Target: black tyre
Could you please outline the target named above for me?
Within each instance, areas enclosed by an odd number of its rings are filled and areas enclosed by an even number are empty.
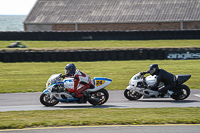
[[[132,100],[136,100],[140,99],[143,95],[137,92],[134,92],[132,95],[132,90],[127,90],[127,88],[124,92],[124,95],[127,99]]]
[[[95,105],[101,105],[105,103],[108,99],[109,98],[109,94],[107,90],[106,89],[102,89],[96,92],[91,93],[90,92],[91,96],[88,101],[90,104]]]
[[[179,86],[176,88],[176,93],[172,94],[171,97],[172,98],[176,100],[183,100],[187,98],[190,94],[190,90],[188,86],[183,84]]]
[[[48,106],[53,106],[59,103],[60,102],[56,99],[55,98],[51,100],[50,99],[49,95],[43,93],[42,95],[41,93],[40,100],[40,101],[43,105]]]

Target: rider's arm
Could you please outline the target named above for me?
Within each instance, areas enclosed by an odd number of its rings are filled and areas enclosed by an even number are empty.
[[[148,71],[143,71],[139,73],[142,75],[144,75],[150,72]]]
[[[69,78],[73,76],[63,75],[61,73],[60,77],[64,79],[64,78],[69,77]]]

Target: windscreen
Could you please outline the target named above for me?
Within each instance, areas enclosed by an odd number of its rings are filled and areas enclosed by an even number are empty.
[[[55,74],[51,76],[48,80],[46,84],[46,88],[47,87],[58,82],[62,82],[60,75],[61,74]]]

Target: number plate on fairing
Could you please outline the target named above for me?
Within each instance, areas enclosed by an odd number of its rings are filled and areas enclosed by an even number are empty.
[[[96,80],[96,86],[99,86],[105,83],[105,80]]]

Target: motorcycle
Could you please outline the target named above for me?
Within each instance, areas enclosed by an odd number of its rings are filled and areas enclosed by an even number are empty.
[[[46,88],[43,92],[40,97],[40,101],[43,105],[48,106],[53,106],[59,103],[59,102],[66,103],[87,103],[87,100],[90,104],[95,105],[101,105],[105,103],[108,99],[109,98],[109,94],[107,90],[105,89],[104,88],[109,85],[112,81],[112,80],[108,78],[98,77],[94,77],[94,79],[91,79],[92,83],[88,89],[83,92],[83,97],[79,98],[73,96],[73,93],[67,92],[65,88],[72,88],[73,90],[74,84],[73,78],[68,78],[62,79],[60,75],[62,74],[53,74],[48,80],[46,84]],[[80,84],[77,88],[81,87],[81,85]]]
[[[157,76],[156,75],[152,76],[150,75],[146,77],[140,73],[136,73],[131,79],[129,83],[129,86],[127,86],[124,92],[124,95],[127,99],[132,100],[137,100],[141,98],[143,95],[143,98],[161,98],[159,97],[158,88],[165,86],[163,85],[165,84],[161,82],[156,90],[152,90],[148,88],[144,87],[146,86],[155,84],[157,80]],[[189,78],[190,80],[191,75],[189,74],[184,74],[182,75],[176,75],[176,87],[173,89],[168,91],[163,98],[167,98],[171,97],[172,99],[179,100],[183,100],[187,98],[190,94],[190,88],[186,85],[182,83],[186,82]]]

